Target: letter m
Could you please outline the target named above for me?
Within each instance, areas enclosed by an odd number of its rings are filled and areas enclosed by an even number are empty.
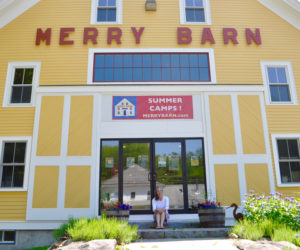
[[[45,41],[46,39],[46,45],[50,45],[51,39],[51,28],[47,28],[45,32],[40,28],[37,29],[36,38],[36,45],[40,45],[41,41]]]

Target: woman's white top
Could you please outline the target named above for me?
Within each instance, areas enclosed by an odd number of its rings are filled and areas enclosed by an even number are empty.
[[[152,205],[153,211],[154,213],[156,209],[166,209],[166,212],[168,212],[169,206],[169,198],[165,196],[163,196],[162,200],[155,200],[155,198],[152,199]]]

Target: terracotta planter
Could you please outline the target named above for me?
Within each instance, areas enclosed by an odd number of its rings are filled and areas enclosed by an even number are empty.
[[[128,210],[118,210],[120,211],[114,210],[116,211],[103,211],[103,214],[106,214],[106,217],[109,218],[116,218],[120,220],[127,220],[129,219],[130,211]]]
[[[204,209],[206,208],[201,208],[199,209],[198,210],[198,214],[200,222],[200,227],[209,228],[214,228],[225,227],[225,209],[223,208],[210,208]]]

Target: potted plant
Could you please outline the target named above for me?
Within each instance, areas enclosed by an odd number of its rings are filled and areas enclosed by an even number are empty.
[[[211,228],[225,227],[225,209],[221,206],[220,202],[216,203],[215,201],[206,200],[206,202],[202,203],[198,203],[198,214],[200,222],[200,227]]]
[[[122,204],[119,202],[115,202],[117,203],[111,203],[104,206],[103,212],[106,216],[108,218],[115,218],[125,220],[129,220],[130,210],[133,207],[128,204]]]

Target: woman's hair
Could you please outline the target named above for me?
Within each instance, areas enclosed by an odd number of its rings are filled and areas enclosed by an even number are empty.
[[[158,187],[157,187],[155,191],[155,200],[158,200],[159,198],[158,194],[157,193],[158,190],[161,190],[162,192],[162,188]]]

